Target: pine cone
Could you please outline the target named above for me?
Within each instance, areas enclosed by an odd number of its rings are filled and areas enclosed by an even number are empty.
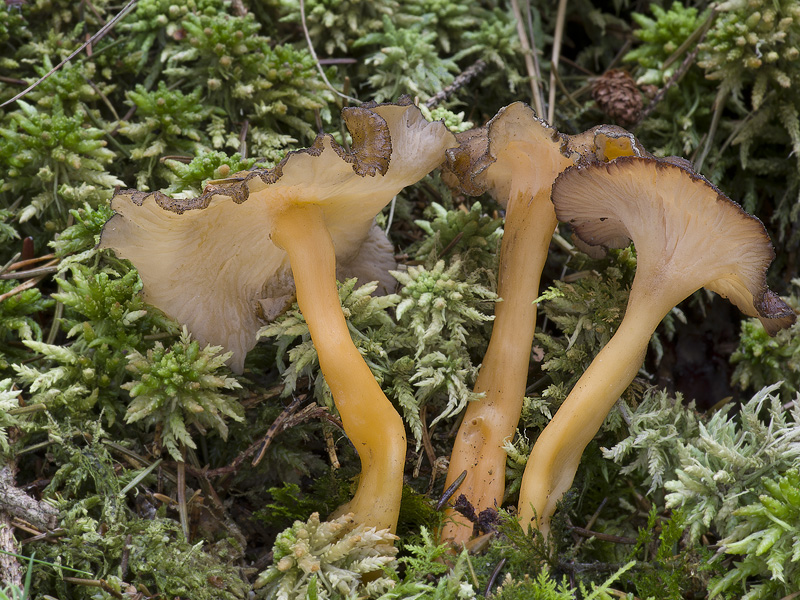
[[[639,119],[643,104],[641,95],[632,77],[626,71],[614,69],[606,72],[594,81],[592,88],[592,95],[599,108],[607,115],[623,126],[629,126],[635,124]]]

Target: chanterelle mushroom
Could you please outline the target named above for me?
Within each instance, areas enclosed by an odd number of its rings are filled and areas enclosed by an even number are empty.
[[[532,109],[523,103],[514,103],[503,109],[484,127],[459,134],[459,148],[448,151],[449,180],[457,180],[464,193],[476,195],[488,190],[506,209],[505,229],[499,259],[498,294],[503,300],[496,305],[492,336],[481,366],[474,391],[483,394],[483,398],[468,405],[451,456],[446,485],[451,485],[465,469],[468,475],[457,491],[465,495],[476,511],[500,506],[504,494],[506,454],[502,443],[514,434],[521,414],[536,319],[535,299],[539,296],[539,281],[557,221],[550,198],[552,184],[558,174],[574,163],[609,160],[623,154],[643,154],[644,150],[630,133],[619,127],[600,126],[573,137],[563,135],[535,116]],[[472,525],[461,515],[451,511],[451,519],[443,528],[442,539],[459,544],[471,537]]]
[[[586,244],[611,248],[626,247],[632,240],[637,251],[637,268],[623,321],[609,343],[601,350],[537,440],[524,473],[518,510],[523,527],[533,523],[546,535],[557,502],[571,485],[584,449],[597,432],[606,416],[641,367],[649,340],[663,317],[677,304],[703,286],[727,298],[745,314],[759,317],[770,335],[795,322],[795,312],[767,287],[766,270],[775,255],[762,222],[744,211],[701,176],[671,160],[628,157],[609,163],[572,167],[559,176],[553,186],[552,198],[559,220],[567,222]]]
[[[131,260],[142,275],[146,300],[188,327],[201,342],[222,345],[235,353],[233,368],[241,370],[245,353],[254,346],[263,315],[291,294],[290,267],[297,299],[318,353],[320,366],[341,416],[345,431],[359,452],[362,468],[358,491],[343,512],[354,512],[358,522],[379,528],[395,528],[399,509],[406,444],[402,420],[381,390],[350,337],[338,298],[335,276],[337,260],[357,265],[353,271],[370,276],[358,259],[362,241],[369,238],[374,216],[405,186],[412,184],[443,162],[445,150],[456,143],[442,122],[428,123],[415,106],[405,103],[344,108],[343,117],[353,138],[350,152],[338,145],[330,135],[320,134],[309,148],[291,153],[273,169],[248,171],[209,186],[198,199],[173,199],[159,193],[121,192],[111,202],[116,214],[105,226],[100,244]]]

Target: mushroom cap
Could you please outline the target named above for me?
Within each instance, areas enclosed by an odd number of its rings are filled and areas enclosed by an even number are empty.
[[[794,322],[795,312],[767,287],[766,272],[775,255],[765,228],[758,219],[748,214],[703,177],[672,161],[646,157],[623,157],[608,163],[584,164],[567,169],[553,184],[552,198],[559,220],[569,223],[580,238],[589,245],[610,248],[626,247],[632,240],[637,250],[637,273],[648,273],[654,278],[649,283],[668,296],[673,306],[701,287],[705,287],[727,298],[748,316],[759,317],[770,335]]]
[[[357,254],[348,260],[337,261],[337,278],[341,281],[355,277],[359,286],[372,281],[378,281],[375,295],[385,295],[393,293],[397,285],[397,281],[389,272],[399,268],[394,254],[394,248],[384,232],[374,221],[367,236],[362,243]]]
[[[483,127],[460,134],[457,138],[460,146],[447,151],[447,166],[452,178],[457,179],[463,192],[470,195],[478,195],[488,190],[501,205],[507,206],[512,189],[523,187],[534,190],[550,185],[557,174],[575,160],[568,158],[567,138],[536,116],[532,108],[523,102],[515,102],[503,108]],[[524,186],[519,185],[524,178]]]
[[[632,133],[621,127],[614,125],[600,125],[575,135],[567,136],[567,149],[573,156],[575,162],[607,162],[623,156],[652,156]]]
[[[99,246],[112,249],[121,257],[131,260],[142,276],[144,299],[187,327],[200,342],[221,345],[234,352],[230,367],[241,372],[246,352],[253,347],[264,318],[277,314],[294,292],[286,253],[270,241],[271,222],[277,211],[302,203],[320,206],[339,261],[349,263],[357,262],[363,240],[369,238],[374,217],[404,187],[414,183],[443,162],[446,149],[455,145],[454,137],[441,122],[428,123],[417,107],[406,100],[399,103],[345,108],[341,114],[352,136],[351,150],[344,149],[328,134],[319,134],[309,148],[290,153],[273,169],[255,169],[209,184],[200,197],[185,199],[172,198],[159,192],[121,191],[112,199],[113,217],[105,224]]]

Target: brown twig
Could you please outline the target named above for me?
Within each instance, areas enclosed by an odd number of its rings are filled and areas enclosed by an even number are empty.
[[[426,101],[425,105],[428,109],[432,109],[442,102],[446,100],[460,89],[468,84],[471,80],[482,72],[486,68],[487,64],[483,60],[479,59],[456,77],[451,84],[447,86]]]
[[[30,523],[23,519],[17,518],[11,518],[11,526],[14,528],[20,529],[32,535],[36,536],[41,535],[45,533],[38,529]]]
[[[207,477],[212,478],[236,472],[241,464],[261,447],[264,446],[264,451],[272,438],[279,433],[278,429],[291,413],[297,410],[302,403],[296,398],[276,419],[263,437],[250,445],[247,449],[242,452],[227,466],[205,471]],[[263,458],[263,450],[261,454]]]
[[[582,563],[562,561],[557,565],[560,570],[569,572],[571,574],[590,571],[597,572],[617,572],[623,565],[619,563],[606,563],[602,562]]]
[[[488,597],[494,585],[496,579],[502,569],[505,565],[507,560],[506,558],[502,558],[497,565],[493,571],[491,575],[484,591],[484,596]]]
[[[696,47],[693,51],[689,53],[679,67],[665,84],[658,91],[647,106],[641,111],[638,123],[640,123],[648,117],[654,111],[656,107],[664,98],[669,90],[679,81],[695,60],[699,52],[699,47]]]
[[[587,523],[585,527],[587,531],[591,530],[591,529],[599,517],[602,510],[608,501],[608,497],[605,497]],[[582,544],[585,538],[583,538],[576,543],[575,548],[579,548]]]
[[[1,302],[21,292],[34,287],[44,279],[44,275],[36,277],[18,285],[9,291],[1,295],[0,296],[0,302]]]
[[[439,511],[446,506],[449,501],[466,478],[467,474],[465,469],[448,488],[443,493],[436,506],[436,510]]]
[[[63,529],[54,529],[56,530],[39,533],[31,537],[25,538],[19,541],[20,545],[32,543],[41,541],[54,542],[60,537],[67,535],[67,531]]]
[[[58,271],[58,265],[59,260],[54,260],[44,266],[24,271],[19,271],[11,273],[6,273],[0,274],[0,280],[22,279],[26,279],[34,277],[43,276],[54,273]]]
[[[511,0],[512,8],[516,22],[517,32],[521,47],[531,88],[532,100],[537,114],[540,118],[544,116],[544,112],[543,99],[540,92],[539,83],[541,79],[537,68],[538,60],[534,65],[534,54],[536,50],[531,48],[527,35],[526,35],[518,0]]]
[[[311,404],[295,415],[289,418],[284,418],[279,430],[273,430],[274,423],[263,437],[252,444],[235,458],[229,465],[210,470],[204,471],[206,477],[213,478],[235,473],[245,460],[261,448],[261,456],[277,434],[302,422],[313,418],[324,419],[343,431],[343,427],[341,421],[329,413],[328,408],[320,407],[315,403]],[[257,464],[258,457],[252,464]]]
[[[27,267],[33,264],[36,264],[40,262],[50,260],[55,258],[55,254],[50,254],[46,255],[16,262],[12,263],[0,270],[0,273],[5,273],[11,271],[15,271],[21,268]]]
[[[456,246],[463,236],[463,231],[457,233],[454,237],[442,250],[438,255],[437,260],[442,258]]]
[[[106,21],[99,13],[96,8],[90,0],[83,0],[83,4],[89,7],[90,11],[94,14],[100,24],[104,26],[106,25]]]
[[[265,391],[263,394],[252,394],[241,401],[242,404],[245,409],[250,409],[265,401],[279,397],[284,388],[284,384],[279,384],[273,386]]]
[[[180,155],[164,155],[159,158],[159,163],[164,163],[168,160],[173,160],[185,164],[190,164],[194,157],[190,156]]]
[[[26,85],[27,83],[26,81],[8,77],[2,76],[0,76],[0,82],[15,85]]]
[[[257,466],[263,458],[267,449],[276,435],[284,430],[284,424],[300,407],[305,397],[301,398],[294,398],[291,404],[285,408],[272,424],[269,428],[262,440],[262,446],[257,456],[252,462],[252,466]]]
[[[620,544],[635,545],[638,541],[633,538],[611,535],[593,531],[581,527],[573,526],[570,529],[579,536],[587,538],[593,537],[599,540]]]
[[[2,273],[6,271],[12,265],[17,261],[19,260],[21,256],[21,252],[17,252],[12,257],[6,264],[1,267],[0,268],[0,273]]]

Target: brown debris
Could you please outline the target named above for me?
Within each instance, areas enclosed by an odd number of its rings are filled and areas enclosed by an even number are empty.
[[[625,126],[633,125],[638,122],[643,105],[641,94],[633,78],[624,70],[613,69],[606,72],[594,81],[592,88],[592,95],[600,110],[619,123]]]

